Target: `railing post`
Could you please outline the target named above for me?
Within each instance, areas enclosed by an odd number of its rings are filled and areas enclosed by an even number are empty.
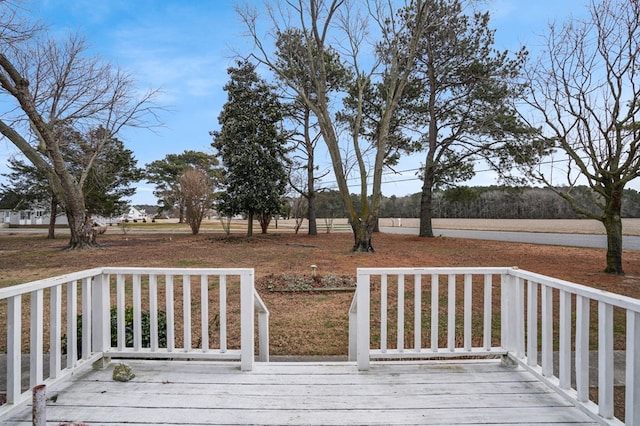
[[[370,280],[370,276],[358,270],[357,275],[357,291],[356,295],[357,299],[357,361],[358,369],[362,371],[369,370],[370,366]]]
[[[111,344],[110,304],[109,275],[101,274],[93,277],[92,306],[92,342],[93,352],[102,353],[108,350]]]
[[[253,270],[242,272],[240,277],[241,293],[241,371],[252,371],[254,360],[254,293]]]

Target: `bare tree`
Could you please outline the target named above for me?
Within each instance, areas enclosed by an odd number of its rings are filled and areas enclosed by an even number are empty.
[[[549,171],[535,165],[527,170],[529,175],[547,185],[568,201],[576,212],[602,222],[606,230],[608,242],[605,273],[622,274],[622,227],[621,214],[623,190],[630,181],[640,177],[640,125],[638,121],[640,110],[640,2],[624,0],[592,0],[589,6],[590,18],[584,21],[570,20],[561,26],[551,25],[546,40],[546,50],[530,72],[530,93],[529,104],[537,114],[544,136],[540,145],[541,151],[549,149],[565,154],[568,160],[564,169],[565,187],[558,187],[558,173],[552,176]],[[599,210],[597,213],[580,204],[570,188],[585,181],[600,197],[595,202]]]
[[[293,49],[278,58],[288,60],[284,67],[273,59],[267,40],[258,33],[257,12],[246,7],[239,12],[257,49],[256,60],[265,65],[301,100],[308,106],[317,119],[321,134],[327,147],[343,204],[350,220],[354,236],[353,251],[373,251],[371,240],[381,199],[381,183],[390,123],[415,63],[418,41],[427,24],[426,17],[427,2],[420,0],[409,0],[406,8],[415,12],[415,19],[409,27],[401,27],[392,8],[391,2],[369,1],[363,11],[357,8],[362,2],[343,0],[289,0],[269,9],[274,35],[290,32],[297,27],[297,32],[304,40],[299,44],[306,49]],[[345,95],[333,93],[327,59],[335,54],[340,49],[342,62],[348,66],[352,75],[351,88],[352,96],[358,105],[349,133],[349,151],[354,153],[356,160],[356,174],[360,181],[360,207],[354,204],[347,182],[348,171],[340,141],[338,125],[334,118],[334,102]],[[377,78],[387,82],[375,141],[360,141],[363,105],[366,90]],[[371,25],[381,36],[374,52],[367,51]],[[305,72],[313,88],[310,92],[296,77]],[[344,41],[340,44],[330,44],[333,38]],[[301,72],[290,73],[291,68]]]
[[[203,170],[196,168],[190,168],[185,171],[180,178],[180,186],[185,206],[186,220],[192,230],[193,236],[198,234],[203,219],[212,206],[214,194],[214,185],[211,176]]]
[[[8,107],[0,120],[0,133],[15,145],[25,156],[47,179],[53,193],[65,210],[71,233],[69,248],[86,248],[95,245],[95,234],[85,208],[85,184],[97,159],[108,144],[115,140],[119,132],[125,127],[149,126],[150,122],[157,119],[152,101],[157,92],[149,91],[140,95],[130,75],[97,58],[86,56],[86,46],[82,38],[73,35],[64,41],[38,38],[33,32],[28,36],[11,38],[11,48],[0,53],[0,94]],[[100,129],[100,135],[92,140],[92,145],[86,149],[85,169],[79,176],[73,177],[60,149],[65,143],[63,129],[69,128],[84,133],[92,129]],[[7,15],[6,4],[0,4],[2,10],[1,19]],[[19,33],[21,28],[16,28],[14,33]],[[2,37],[11,37],[3,32]]]

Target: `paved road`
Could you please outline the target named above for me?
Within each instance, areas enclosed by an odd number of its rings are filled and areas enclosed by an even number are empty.
[[[597,248],[607,248],[606,235],[578,234],[544,233],[497,231],[461,230],[443,229],[434,229],[434,234],[440,236],[459,238],[479,239],[512,242],[580,247]],[[623,236],[623,249],[634,250],[640,250],[640,236]],[[390,227],[381,227],[382,232],[409,234],[418,235],[418,228]]]

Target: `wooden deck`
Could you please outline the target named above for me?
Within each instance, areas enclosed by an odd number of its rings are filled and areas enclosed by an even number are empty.
[[[593,425],[597,423],[521,368],[509,368],[502,366],[499,360],[395,362],[372,363],[370,371],[358,372],[355,363],[340,362],[328,363],[257,363],[251,372],[241,372],[237,363],[193,361],[163,361],[127,360],[137,376],[130,382],[122,383],[112,381],[112,366],[102,370],[89,370],[48,389],[47,418],[49,424],[57,425],[64,422],[84,422],[91,425],[106,424],[148,425],[209,424],[392,424],[451,425],[498,424]],[[3,422],[8,425],[31,424],[31,406],[24,406]]]

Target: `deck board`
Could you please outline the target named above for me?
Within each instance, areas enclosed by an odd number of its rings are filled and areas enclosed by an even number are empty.
[[[155,361],[131,360],[136,379],[125,383],[111,381],[111,368],[86,372],[48,390],[47,420],[52,424],[79,420],[91,424],[280,424],[441,424],[513,424],[595,425],[594,421],[537,380],[523,368],[504,368],[498,361],[461,361],[401,363],[373,363],[370,372],[360,372],[351,363],[257,363],[252,372],[241,372],[235,363],[191,361]],[[5,424],[30,424],[31,408],[23,407]]]

